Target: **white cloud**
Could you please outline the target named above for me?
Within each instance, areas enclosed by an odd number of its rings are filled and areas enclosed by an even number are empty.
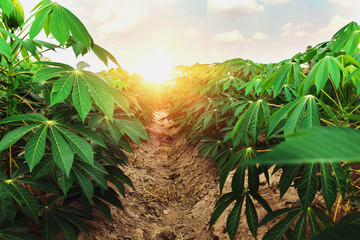
[[[199,33],[196,28],[192,27],[194,28],[191,28],[185,31],[183,35],[184,38],[193,38],[198,36],[199,34]]]
[[[269,38],[269,36],[263,33],[259,32],[255,33],[252,37],[252,39],[257,40],[264,40]]]
[[[307,31],[306,30],[312,26],[312,24],[308,22],[302,23],[303,24],[294,25],[294,23],[290,22],[281,27],[282,32],[283,30],[282,37],[290,37],[294,36],[299,37],[303,37],[310,36],[310,33]]]
[[[267,4],[278,3],[283,3],[291,1],[292,0],[260,0],[263,2]]]
[[[332,18],[331,18],[326,26],[318,28],[319,29],[314,29],[314,24],[307,22],[301,24],[295,25],[294,23],[290,22],[281,27],[282,32],[283,30],[282,36],[283,38],[288,37],[306,37],[311,38],[317,41],[323,41],[328,40],[341,28],[347,24],[352,20],[339,15],[336,15]]]
[[[209,12],[213,12],[220,15],[224,15],[232,18],[244,16],[262,12],[264,11],[264,7],[256,2],[256,0],[208,0],[207,5],[207,9]]]
[[[227,32],[219,33],[217,34],[214,40],[217,42],[244,42],[249,41],[237,30],[235,30],[231,32]]]
[[[357,0],[329,0],[329,4],[330,3],[337,7],[346,8],[351,8],[358,7],[359,3],[359,1]]]

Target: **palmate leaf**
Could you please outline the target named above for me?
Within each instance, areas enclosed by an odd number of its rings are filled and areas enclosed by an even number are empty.
[[[74,156],[73,152],[68,144],[61,135],[55,128],[55,127],[50,125],[49,128],[50,135],[50,139],[52,144],[52,151],[55,163],[56,163],[61,170],[65,172],[67,176],[69,176],[72,165],[73,164]]]
[[[30,113],[32,114],[20,114],[8,117],[0,120],[0,124],[6,123],[19,122],[26,121],[41,122],[49,120],[41,114],[36,114]]]
[[[115,57],[109,52],[103,48],[99,46],[96,44],[94,44],[92,48],[93,52],[97,55],[100,60],[103,61],[106,66],[108,66],[108,59],[109,59],[115,63],[116,65],[120,67],[120,66],[117,61]]]
[[[40,32],[44,25],[48,16],[52,9],[52,6],[47,6],[49,7],[44,8],[38,16],[36,16],[36,17],[30,28],[29,35],[31,40],[35,38]]]
[[[312,164],[307,164],[301,177],[299,181],[298,188],[298,195],[302,204],[303,208],[306,208],[310,206],[315,197],[317,190],[317,179],[316,174],[317,164],[315,163],[310,163]]]
[[[273,227],[264,235],[263,240],[280,240],[289,228],[297,218],[302,212],[301,210],[297,210],[292,212],[291,212],[282,220]]]
[[[360,150],[357,146],[356,143],[360,141],[360,131],[348,128],[332,127],[319,127],[309,130],[305,130],[289,136],[285,142],[275,147],[272,151],[262,155],[252,162],[271,164],[295,164],[327,162],[333,163],[337,163],[341,161],[358,162],[360,161]],[[337,141],[333,140],[335,137]]]
[[[11,59],[12,57],[12,50],[9,44],[1,37],[0,38],[0,54],[4,55],[9,58]]]
[[[224,185],[228,176],[230,172],[238,161],[240,161],[239,165],[240,164],[246,164],[244,163],[246,160],[246,150],[242,150],[236,153],[237,154],[232,155],[225,165],[221,168],[220,175],[219,185],[220,189],[220,193],[222,192]],[[236,179],[236,181],[241,181],[241,179]],[[241,191],[240,188],[239,190]]]
[[[246,207],[245,212],[248,225],[251,232],[254,237],[256,238],[257,234],[258,224],[258,218],[256,210],[252,200],[251,199],[248,193],[246,196]]]
[[[25,148],[25,158],[29,166],[30,170],[31,171],[39,162],[42,158],[45,152],[46,138],[48,126],[46,125],[42,125],[37,131],[30,139],[26,145]]]
[[[333,82],[336,89],[338,88],[340,82],[341,72],[347,77],[347,71],[338,59],[334,57],[330,56],[326,56],[317,63],[310,72],[307,76],[301,87],[300,91],[304,95],[310,88],[310,87],[316,84],[317,94],[321,91],[330,78]]]
[[[27,216],[37,221],[38,219],[39,208],[39,204],[36,198],[20,185],[13,183],[7,184],[3,182],[0,181],[0,188],[13,199],[15,200],[15,201],[18,205],[21,211]]]
[[[89,129],[88,129],[81,125],[70,124],[63,122],[65,123],[61,123],[61,125],[72,130],[77,132],[84,136],[90,140],[105,148],[107,148],[106,145],[100,136],[93,131]]]
[[[0,7],[3,12],[8,16],[9,16],[12,10],[13,6],[11,2],[11,0],[2,0],[4,1],[0,1]]]
[[[301,165],[299,164],[297,165],[287,165],[283,166],[283,172],[280,178],[280,184],[279,182],[280,188],[280,198],[282,198],[289,188],[293,181],[297,175],[300,169]]]
[[[328,210],[330,213],[333,203],[335,202],[337,195],[337,190],[335,181],[331,173],[331,171],[330,167],[328,163],[320,163],[321,179],[321,185],[324,198]]]
[[[4,189],[0,188],[0,216],[3,215],[5,219],[8,219],[12,224],[15,220],[15,217],[16,211],[11,198],[9,194],[8,195]]]
[[[82,71],[82,74],[79,74],[79,78],[82,78],[87,84],[91,92],[92,97],[101,110],[111,119],[113,119],[114,106],[114,102],[113,98],[110,93],[113,91],[110,89],[114,88],[107,82],[95,74],[87,71]]]
[[[0,142],[0,152],[1,152],[13,145],[15,143],[26,134],[35,128],[41,125],[42,124],[32,124],[19,128],[7,133],[2,139]]]
[[[84,122],[86,117],[90,111],[92,106],[92,103],[90,95],[88,90],[84,82],[83,82],[82,78],[77,75],[76,76],[74,82],[74,86],[72,94],[72,98],[74,105],[82,120]]]
[[[94,193],[94,187],[92,183],[86,175],[82,170],[76,167],[72,169],[74,170],[73,171],[75,176],[83,192],[87,198],[90,204]]]
[[[65,72],[69,71],[69,69],[61,67],[46,67],[48,68],[44,68],[37,71],[34,76],[34,81],[43,82],[60,75],[64,73]]]
[[[234,146],[238,145],[240,141],[246,142],[248,137],[246,132],[249,132],[254,142],[256,141],[260,132],[261,126],[263,123],[263,121],[267,121],[269,114],[269,109],[267,104],[262,98],[259,100],[250,104],[250,106],[243,114],[239,119],[236,124],[234,128],[232,133],[233,143]]]
[[[91,46],[93,43],[93,41],[89,33],[85,27],[79,19],[70,11],[67,8],[63,7],[62,8],[63,12],[65,15],[69,23],[69,26],[71,33],[75,39],[79,41],[87,48],[91,47]]]
[[[306,238],[306,232],[307,222],[307,218],[306,214],[302,214],[296,224],[291,235],[290,240],[301,240]]]
[[[69,222],[60,215],[52,211],[50,211],[51,216],[53,217],[60,228],[60,229],[66,240],[76,240],[78,236],[77,232],[76,231],[70,222]]]
[[[63,192],[65,197],[67,193],[70,189],[73,184],[74,180],[74,175],[71,171],[71,175],[70,173],[69,177],[60,169],[59,168],[56,174],[57,174],[57,181],[59,186]]]
[[[86,225],[81,219],[82,218],[79,218],[84,216],[82,212],[75,208],[70,206],[64,205],[62,206],[60,206],[52,207],[52,211],[51,212],[53,215],[60,216],[65,220],[70,223],[77,228],[82,231],[89,235],[88,229]],[[79,214],[80,212],[80,216]]]
[[[133,141],[139,145],[140,145],[140,139],[148,140],[149,141],[150,139],[143,124],[139,120],[135,118],[131,119],[119,118],[121,119],[115,119],[114,121],[120,129],[124,131]]]
[[[41,230],[41,236],[42,236],[44,240],[54,240],[57,234],[57,226],[55,221],[53,217],[51,216],[49,207],[45,207],[45,208],[42,214],[40,230]]]
[[[68,22],[64,14],[61,6],[55,3],[52,9],[50,24],[50,29],[52,34],[56,40],[58,40],[61,45],[64,45],[65,43],[68,39],[70,35],[69,29]]]
[[[86,162],[93,166],[94,164],[94,154],[92,149],[89,143],[85,140],[74,133],[63,128],[58,126],[55,126],[60,133],[64,136],[66,140],[69,144],[73,151],[82,159]]]
[[[240,201],[236,201],[236,203],[235,205],[229,214],[227,219],[226,226],[227,231],[231,240],[234,239],[236,233],[240,222],[241,211],[243,203],[245,196],[243,196],[241,200],[240,198]]]
[[[53,105],[62,101],[69,96],[70,93],[73,85],[74,78],[74,74],[72,73],[67,73],[63,75],[63,76],[56,80],[51,93],[51,102],[50,106],[54,106]],[[75,103],[75,107],[77,104],[78,103]]]
[[[104,176],[101,172],[101,171],[94,167],[84,162],[80,161],[77,162],[77,163],[96,183],[104,189],[106,190],[108,189],[107,182]],[[102,166],[101,164],[100,166]]]

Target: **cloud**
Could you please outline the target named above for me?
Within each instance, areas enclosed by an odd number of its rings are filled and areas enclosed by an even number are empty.
[[[267,4],[278,3],[283,3],[291,1],[292,0],[260,0],[263,2]]]
[[[264,40],[269,38],[269,36],[263,33],[259,32],[255,33],[252,37],[252,39],[257,40]]]
[[[228,17],[233,18],[249,15],[250,15],[264,11],[264,7],[256,2],[256,0],[208,0],[207,5],[207,11],[212,12],[220,15],[224,15]]]
[[[294,23],[290,22],[281,27],[282,32],[283,30],[282,36],[283,38],[288,37],[304,37],[312,35],[307,31],[306,30],[311,27],[312,27],[312,24],[308,22],[302,23],[303,24],[294,25]]]
[[[353,8],[358,6],[359,2],[358,0],[329,0],[329,3],[332,4],[337,7],[344,8]]]
[[[197,28],[192,27],[194,28],[191,28],[187,30],[183,33],[183,37],[186,38],[193,38],[198,36],[199,34],[199,32],[195,29]]]
[[[219,33],[216,35],[214,40],[217,42],[244,42],[249,41],[237,30],[235,30],[231,32],[227,32]]]
[[[336,15],[332,18],[331,18],[326,26],[314,30],[314,24],[307,22],[301,24],[295,25],[294,23],[290,22],[281,27],[282,32],[283,30],[282,36],[283,38],[290,37],[306,37],[314,39],[318,41],[323,41],[328,40],[341,28],[350,22],[351,20],[340,15]]]

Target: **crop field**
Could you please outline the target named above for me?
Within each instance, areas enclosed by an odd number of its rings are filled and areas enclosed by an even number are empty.
[[[224,61],[173,66],[159,53],[147,60],[140,70],[143,74],[131,73],[124,69],[113,53],[100,46],[80,18],[64,5],[47,0],[34,2],[32,13],[26,16],[19,0],[1,0],[0,41],[0,240],[64,239],[69,240],[83,239],[106,240],[118,239],[147,240],[166,240],[197,239],[203,240],[244,239],[285,240],[299,239],[327,240],[332,239],[351,240],[360,238],[360,47],[360,25],[352,20],[332,34],[327,41],[303,48],[305,50],[273,63],[261,63],[247,59],[235,58]],[[50,60],[46,53],[62,54],[61,50],[66,50],[77,57],[92,55],[104,64],[103,71],[92,71],[89,64],[81,60],[74,66],[63,61]]]

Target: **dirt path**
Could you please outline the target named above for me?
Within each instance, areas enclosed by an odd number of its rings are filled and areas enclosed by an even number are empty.
[[[185,141],[179,138],[180,133],[167,119],[162,120],[167,114],[164,110],[154,113],[154,121],[148,126],[151,142],[142,142],[140,147],[134,146],[134,153],[129,156],[130,165],[123,170],[133,181],[136,190],[128,188],[127,198],[121,199],[125,210],[112,208],[113,222],[108,221],[99,211],[95,213],[96,222],[91,224],[90,239],[99,240],[178,240],[182,239],[217,240],[229,239],[225,230],[227,213],[223,215],[212,229],[208,230],[208,225],[213,208],[219,197],[218,183],[219,173],[215,163],[201,158],[194,148],[188,147]],[[241,221],[237,239],[253,239],[246,225],[245,215]],[[271,198],[273,189],[269,188],[266,194]],[[89,239],[87,235],[82,234],[80,239]],[[263,217],[265,212],[260,210],[259,217]],[[274,204],[279,204],[278,199],[273,198]],[[225,186],[224,193],[228,191],[230,186]]]

